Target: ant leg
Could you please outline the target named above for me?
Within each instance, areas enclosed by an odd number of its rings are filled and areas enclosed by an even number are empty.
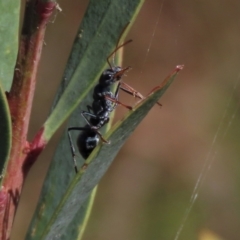
[[[147,97],[153,93],[158,87],[154,87],[147,95]],[[158,102],[155,104],[158,104],[161,108],[162,106],[162,104]]]
[[[89,112],[93,111],[92,106],[88,105],[87,104],[87,108]]]
[[[88,125],[92,128],[93,127],[90,123],[86,116],[86,115],[94,118],[98,118],[97,117],[96,115],[89,112],[83,111],[81,113],[82,116],[85,120]]]
[[[99,128],[100,127],[93,126],[89,121],[86,116],[86,115],[96,119],[98,118],[98,116],[89,112],[83,111],[82,110],[81,114],[83,118],[84,118],[86,122],[91,128],[91,129],[95,130]],[[107,117],[103,118],[106,120],[106,123],[108,118]]]
[[[114,95],[115,99],[118,99],[119,93],[121,82],[119,82],[115,91]]]
[[[115,91],[114,98],[108,97],[110,96],[105,96],[107,99],[115,103],[113,107],[113,109],[115,109],[117,105],[118,104],[119,104],[131,110],[132,110],[132,107],[128,106],[125,105],[119,102],[118,99],[119,91],[120,89],[129,94],[135,97],[137,97],[141,99],[144,99],[144,97],[137,91],[131,87],[127,84],[123,82],[119,82]],[[124,86],[124,87],[122,86],[123,84]]]
[[[105,144],[110,144],[110,142],[104,139],[102,135],[98,130],[93,128],[92,130],[96,132],[99,136],[102,142],[107,143]]]
[[[116,99],[117,101],[118,97],[120,88],[120,82],[118,82],[118,84],[114,94],[114,99]],[[117,104],[116,101],[113,106],[112,111],[116,108]]]
[[[102,142],[109,144],[109,141],[105,140],[102,135],[98,130],[99,129],[91,125],[89,121],[88,120],[85,115],[92,116],[90,117],[97,118],[97,116],[91,113],[84,111],[82,111],[81,114],[83,118],[84,118],[86,122],[90,127],[90,128],[98,134]]]
[[[121,86],[120,89],[129,94],[140,99],[144,99],[145,98],[141,93],[137,91],[133,88],[127,84],[123,82],[121,82]],[[159,104],[157,105],[162,106],[162,104],[158,102],[155,104]],[[154,89],[147,95],[148,97],[154,90]]]
[[[72,157],[74,165],[75,172],[78,173],[78,171],[76,159],[76,157],[75,159],[76,155],[75,153],[76,153],[72,139],[70,132],[70,131],[75,130],[80,130],[78,131],[85,130],[87,129],[85,128],[73,127],[69,127],[67,131],[68,131],[68,137],[71,151],[72,155]]]
[[[129,94],[133,96],[134,97],[136,97],[140,99],[144,99],[145,97],[139,92],[124,82],[121,82],[121,84],[120,89]]]
[[[106,99],[110,101],[115,103],[117,105],[118,104],[130,110],[134,109],[130,106],[126,105],[122,103],[116,99],[112,98],[108,96],[105,96]]]

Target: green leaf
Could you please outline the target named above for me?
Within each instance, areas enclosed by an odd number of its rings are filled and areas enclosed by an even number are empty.
[[[56,131],[90,91],[95,84],[106,65],[106,61],[107,57],[115,47],[115,46],[120,35],[125,26],[130,22],[132,23],[144,0],[119,0],[97,1],[91,0],[86,13],[76,36],[71,54],[69,58],[60,89],[51,114],[44,125],[44,131],[43,135],[45,140],[48,141]]]
[[[1,135],[0,142],[0,171],[2,175],[3,173],[4,166],[8,158],[9,154],[11,145],[11,136],[12,138],[11,129],[11,119],[7,100],[5,94],[0,85],[0,137]]]
[[[48,188],[44,188],[42,194],[42,198],[37,210],[32,226],[27,239],[42,239],[46,240],[61,239],[76,239],[71,237],[71,235],[65,236],[67,226],[74,224],[78,227],[79,223],[76,224],[73,220],[79,212],[84,203],[93,189],[95,187],[114,159],[119,150],[129,136],[130,135],[152,107],[164,93],[174,79],[177,73],[182,68],[180,65],[171,75],[166,78],[162,85],[156,87],[151,95],[134,108],[134,110],[129,112],[124,119],[116,123],[112,129],[105,138],[111,141],[111,145],[103,144],[99,144],[87,160],[77,175],[74,176],[73,170],[69,172],[67,168],[64,176],[60,175],[58,179],[52,173],[51,179],[47,177],[48,181]],[[69,181],[69,179],[73,179],[69,183],[69,187],[63,196],[61,202],[56,205],[56,209],[51,208],[53,204],[56,204],[54,199],[57,197],[54,195],[59,193],[54,189],[64,185],[63,181]],[[62,146],[64,150],[69,151],[69,146]],[[36,233],[41,227],[41,232],[37,234]],[[52,209],[46,211],[47,206]],[[56,169],[56,162],[55,165],[55,174],[57,174]],[[64,166],[66,166],[68,161],[66,160]],[[58,164],[63,164],[61,160]],[[49,212],[51,213],[49,217]]]
[[[97,190],[97,186],[92,192],[88,198],[87,201],[85,201],[76,214],[74,218],[67,228],[67,230],[61,238],[64,239],[68,239],[69,236],[71,236],[71,239],[78,239],[78,240],[82,239],[83,234],[89,219],[92,208]]]
[[[53,107],[53,111],[46,123],[44,124],[45,138],[49,139],[56,130],[77,105],[80,101],[82,103],[70,118],[69,126],[82,126],[86,124],[80,116],[82,110],[86,108],[86,105],[91,104],[92,100],[92,95],[89,91],[94,86],[105,66],[107,57],[115,47],[117,41],[123,29],[129,21],[133,22],[133,20],[143,2],[142,0],[135,0],[131,1],[125,0],[116,0],[112,1],[90,1],[86,14],[77,34],[73,47],[63,78],[62,83]],[[43,239],[42,234],[49,225],[49,221],[53,218],[54,213],[75,175],[72,164],[69,143],[65,132],[64,137],[59,145],[51,165],[45,181],[37,209],[28,232],[27,239]],[[62,234],[61,239],[75,239],[82,231],[82,226],[88,202],[86,202],[77,213],[73,221]],[[116,11],[122,16],[116,18]],[[85,161],[82,160],[81,165]]]
[[[15,65],[17,56],[18,48],[18,42],[20,10],[21,1],[11,0],[5,1],[0,1],[0,81],[5,91],[9,91],[12,83]]]

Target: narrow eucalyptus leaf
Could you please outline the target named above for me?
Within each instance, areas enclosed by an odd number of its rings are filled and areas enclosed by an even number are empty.
[[[11,119],[7,100],[5,94],[0,85],[0,137],[1,135],[0,142],[0,173],[3,174],[4,166],[5,165],[9,155],[11,144],[11,137],[12,139],[11,132]]]

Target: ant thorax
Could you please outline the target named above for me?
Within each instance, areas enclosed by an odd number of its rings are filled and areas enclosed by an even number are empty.
[[[111,91],[111,85],[101,85],[99,84],[95,86],[93,93],[93,97],[94,101],[102,100],[106,101],[105,98],[105,96],[113,97],[113,93]]]

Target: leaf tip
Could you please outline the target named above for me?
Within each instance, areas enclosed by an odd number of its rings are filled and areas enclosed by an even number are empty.
[[[177,72],[181,71],[184,67],[184,65],[177,65],[175,69],[176,73]]]

